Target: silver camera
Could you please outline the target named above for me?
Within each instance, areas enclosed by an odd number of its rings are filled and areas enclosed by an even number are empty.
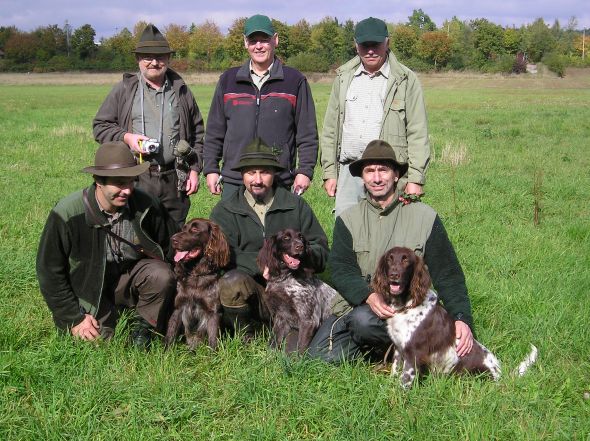
[[[160,144],[157,139],[149,139],[147,140],[139,141],[139,145],[142,151],[142,153],[149,154],[153,154],[158,153],[160,148]]]

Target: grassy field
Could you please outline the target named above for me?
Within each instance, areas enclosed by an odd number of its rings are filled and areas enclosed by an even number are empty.
[[[224,339],[217,353],[201,347],[194,355],[181,347],[165,352],[158,345],[148,354],[128,349],[123,326],[112,343],[92,345],[57,336],[48,310],[38,290],[34,267],[38,239],[49,210],[60,198],[90,182],[79,170],[93,162],[92,118],[116,77],[64,81],[64,77],[0,76],[0,182],[3,196],[0,201],[0,439],[77,439],[346,440],[409,439],[590,440],[590,222],[590,71],[577,71],[562,80],[554,78],[443,75],[423,77],[433,149],[425,200],[441,214],[466,274],[479,339],[499,356],[507,373],[523,358],[531,341],[539,348],[539,360],[526,377],[515,379],[506,374],[497,384],[480,378],[428,377],[411,391],[402,391],[397,380],[361,361],[336,367],[313,361],[289,358],[267,349],[262,337],[246,348],[238,339]],[[305,195],[330,237],[333,228],[332,203],[322,191],[318,172],[311,191]],[[203,186],[192,202],[191,215],[207,217],[216,201]],[[214,85],[190,79],[191,87],[205,116],[208,111]],[[312,83],[320,128],[330,89],[329,80]]]

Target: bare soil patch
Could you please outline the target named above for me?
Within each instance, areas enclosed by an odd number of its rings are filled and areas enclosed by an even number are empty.
[[[425,87],[448,89],[465,89],[486,87],[497,88],[519,89],[523,88],[532,89],[540,88],[553,89],[590,88],[590,69],[576,68],[568,68],[565,78],[559,78],[552,73],[542,69],[538,74],[505,75],[499,74],[486,74],[467,72],[448,72],[419,74],[419,78]],[[100,73],[68,72],[66,73],[0,73],[0,85],[113,85],[121,80],[122,73]],[[188,84],[215,84],[221,72],[204,72],[199,73],[182,73],[183,77]],[[335,74],[315,73],[305,73],[310,83],[330,84],[333,80]]]

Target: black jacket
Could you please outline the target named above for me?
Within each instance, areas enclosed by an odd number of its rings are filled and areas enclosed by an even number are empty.
[[[278,174],[279,183],[289,187],[293,182],[295,175],[300,173],[312,178],[318,152],[318,138],[315,108],[310,89],[306,79],[299,71],[285,66],[275,57],[269,78],[259,91],[251,80],[249,68],[249,61],[240,67],[232,68],[222,74],[217,85],[208,116],[204,148],[204,174],[220,173],[219,164],[223,158],[223,166],[221,173],[226,181],[235,184],[241,184],[242,180],[239,172],[230,170],[238,163],[242,149],[258,136],[279,154],[279,162],[287,169]]]

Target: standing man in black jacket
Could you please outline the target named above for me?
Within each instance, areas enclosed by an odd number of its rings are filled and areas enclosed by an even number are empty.
[[[221,175],[223,179],[223,200],[232,195],[242,183],[241,174],[233,169],[237,164],[243,149],[258,136],[279,155],[279,163],[285,168],[277,176],[278,184],[285,187],[293,187],[293,191],[300,194],[307,190],[312,178],[318,151],[318,137],[314,102],[306,78],[297,70],[283,65],[274,53],[280,39],[267,15],[255,15],[246,20],[244,27],[244,43],[250,58],[242,67],[232,68],[224,72],[219,79],[209,112],[204,149],[204,172],[207,177],[207,185],[212,194],[221,194]],[[223,159],[223,166],[221,170],[219,164]]]
[[[116,84],[99,109],[93,122],[93,133],[97,142],[124,141],[134,153],[150,163],[148,172],[140,176],[137,187],[159,198],[179,226],[183,225],[190,207],[189,196],[197,192],[202,161],[204,123],[193,95],[183,79],[169,67],[172,51],[167,41],[155,25],[149,24],[143,32],[134,52],[139,69],[138,73],[124,74],[122,81]],[[160,145],[156,148],[147,150],[144,140],[153,139]]]

